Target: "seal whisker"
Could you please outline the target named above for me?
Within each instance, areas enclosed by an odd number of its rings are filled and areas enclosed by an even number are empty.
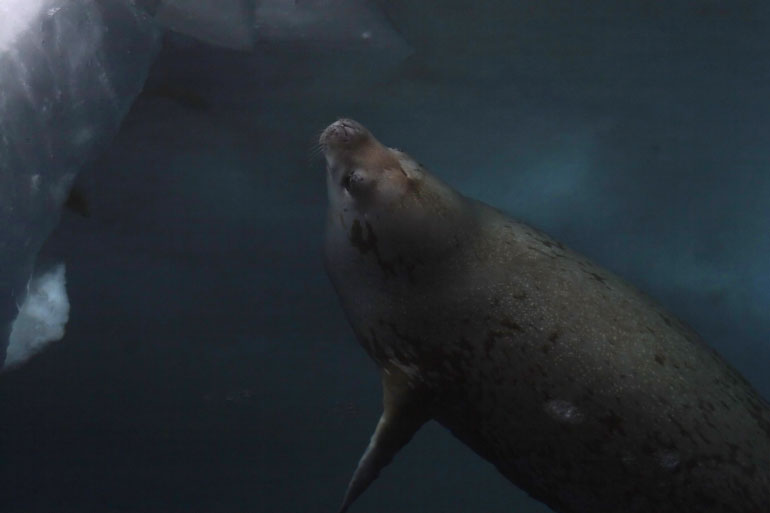
[[[324,154],[326,151],[326,145],[322,143],[316,138],[310,143],[310,147],[307,154],[307,161],[308,167],[312,167],[315,162],[322,159]]]

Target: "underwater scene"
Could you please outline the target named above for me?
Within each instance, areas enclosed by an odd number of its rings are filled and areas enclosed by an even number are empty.
[[[770,4],[757,0],[0,0],[0,513],[770,513],[770,53]]]

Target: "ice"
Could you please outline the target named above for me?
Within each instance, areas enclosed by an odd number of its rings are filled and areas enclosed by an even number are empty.
[[[3,370],[7,370],[23,363],[40,351],[51,342],[59,340],[64,336],[65,328],[69,315],[69,301],[66,293],[65,274],[65,268],[64,264],[59,264],[49,271],[30,280],[26,297],[12,326],[6,360]]]
[[[352,0],[262,0],[256,8],[256,22],[258,39],[272,41],[316,42],[323,44],[362,44],[381,49],[398,49],[409,52],[408,46],[402,37],[394,29],[382,12],[368,1]]]
[[[4,352],[9,326],[22,299],[40,247],[57,222],[61,206],[79,169],[109,143],[133,100],[140,90],[159,46],[158,32],[150,16],[129,0],[0,0],[0,328],[0,362]]]
[[[107,146],[140,89],[159,48],[160,27],[169,28],[216,46],[245,50],[253,48],[257,30],[260,40],[319,42],[323,44],[359,44],[366,48],[395,50],[401,56],[410,50],[379,11],[368,3],[351,0],[262,1],[257,8],[255,0],[0,0],[0,193],[0,341],[4,340],[34,266],[36,255],[58,219],[60,209],[79,170]],[[0,342],[0,364],[5,345]]]
[[[524,0],[513,2],[506,0],[420,2],[412,0],[376,0],[378,4],[417,52],[422,73],[447,77],[471,76],[500,81],[502,76],[516,75],[521,83],[525,77],[555,80],[565,86],[574,86],[576,77],[592,81],[601,78],[616,78],[633,70],[625,67],[652,65],[643,58],[675,49],[679,52],[695,51],[718,38],[732,35],[720,28],[726,24],[754,26],[766,13],[767,8],[759,2],[697,2],[686,0],[666,2],[619,2],[608,0],[593,1],[589,9],[583,3],[564,0]],[[620,64],[608,62],[616,58],[625,60]]]
[[[47,0],[6,0],[0,4],[0,52],[4,52],[8,50],[19,35],[30,23],[39,14]]]
[[[325,44],[365,45],[379,49],[388,48],[409,49],[402,37],[393,28],[379,9],[367,0],[240,0],[145,0],[145,6],[162,26],[213,45],[238,50],[251,50],[256,41],[287,42],[293,43],[310,41]]]
[[[255,4],[254,0],[163,0],[157,7],[155,17],[157,21],[167,28],[189,35],[208,43],[218,46],[242,50],[246,50],[252,47],[255,37],[255,28],[253,23]]]

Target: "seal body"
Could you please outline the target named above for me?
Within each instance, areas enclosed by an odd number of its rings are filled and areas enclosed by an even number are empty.
[[[770,408],[749,384],[691,331],[634,288],[544,234],[480,202],[461,196],[404,153],[381,145],[360,123],[340,119],[325,130],[320,139],[326,156],[329,201],[325,253],[327,270],[358,340],[382,370],[385,402],[383,416],[350,484],[342,509],[346,509],[425,421],[435,419],[517,485],[559,513],[770,512]]]

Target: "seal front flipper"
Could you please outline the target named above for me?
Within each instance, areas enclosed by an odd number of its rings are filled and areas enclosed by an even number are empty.
[[[388,465],[395,455],[412,437],[422,425],[430,419],[427,394],[401,370],[386,367],[382,372],[384,410],[377,425],[368,447],[364,453],[350,482],[339,513],[345,513],[352,504],[378,476],[381,470]]]

